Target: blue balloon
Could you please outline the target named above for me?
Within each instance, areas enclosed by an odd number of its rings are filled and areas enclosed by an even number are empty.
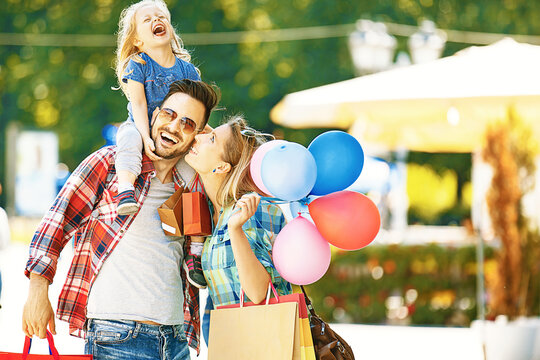
[[[308,148],[314,158],[317,165],[317,173],[316,182],[311,192],[312,195],[326,195],[333,192],[340,191],[350,186],[359,176],[362,170],[364,162],[364,152],[359,142],[354,137],[347,133],[342,131],[329,131],[320,135],[313,140]]]
[[[263,158],[261,165],[261,176],[263,183],[270,192],[276,197],[284,200],[293,201],[301,199],[308,195],[316,182],[317,170],[315,160],[309,151],[301,145],[296,143],[289,142],[277,146],[268,151]]]
[[[295,218],[300,215],[304,216],[304,214],[309,214],[309,210],[307,206],[307,204],[302,203],[298,201],[293,201],[288,205],[290,205],[290,209],[292,217]]]

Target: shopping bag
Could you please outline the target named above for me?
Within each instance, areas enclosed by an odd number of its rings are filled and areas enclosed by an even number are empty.
[[[22,353],[16,353],[0,352],[0,360],[89,360],[93,359],[93,355],[59,355],[59,354],[55,346],[52,334],[47,330],[47,338],[49,345],[49,350],[50,354],[48,355],[29,354],[30,349],[31,345],[32,339],[28,337],[25,338],[24,348]]]
[[[209,350],[209,360],[216,359],[283,359],[316,360],[310,330],[307,308],[302,294],[295,294],[279,296],[271,284],[265,305],[257,305],[250,302],[243,302],[243,291],[241,295],[241,300],[240,304],[221,306],[211,312],[210,323]],[[275,299],[269,299],[270,288],[274,291]],[[222,353],[225,349],[227,358]],[[226,345],[235,343],[235,346]]]
[[[297,303],[282,303],[269,305],[240,308],[211,310],[209,337],[208,360],[265,360],[284,359],[300,360],[299,337],[299,324],[296,320],[297,314]]]
[[[276,291],[275,297],[269,300],[269,304],[293,302],[298,304],[298,315],[299,327],[300,349],[301,360],[314,360],[316,359],[310,325],[307,306],[305,300],[304,295],[299,293],[295,293],[287,295],[282,295],[278,296]],[[245,302],[244,307],[256,306],[256,304],[249,302]],[[227,308],[238,307],[239,304],[235,305],[228,305],[219,308]]]
[[[162,204],[158,209],[158,213],[162,224],[162,228],[165,234],[171,236],[183,236],[183,225],[182,202],[182,194],[185,190],[184,187],[180,187],[177,191]]]
[[[315,311],[303,286],[301,285],[300,287],[303,293],[307,307],[311,313],[310,324],[315,353],[316,352],[317,360],[354,360],[355,358],[351,347],[341,336],[331,329],[329,325],[318,316]]]
[[[183,223],[184,235],[203,236],[207,236],[212,234],[212,227],[209,207],[205,195],[201,192],[182,193]]]
[[[314,360],[316,359],[311,330],[308,313],[307,307],[304,296],[301,294],[295,293],[290,295],[280,296],[279,299],[280,302],[286,302],[293,301],[298,303],[299,313],[300,326],[301,346],[301,360]]]

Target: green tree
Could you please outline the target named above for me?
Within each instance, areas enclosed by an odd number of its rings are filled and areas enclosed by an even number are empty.
[[[100,131],[105,124],[121,122],[126,118],[126,100],[119,91],[110,90],[116,83],[112,66],[114,47],[0,46],[0,130],[3,134],[0,149],[0,182],[5,176],[5,148],[3,140],[7,121],[18,121],[25,127],[52,130],[58,133],[60,140],[60,159],[72,169],[87,155],[104,144]],[[531,34],[540,34],[540,3],[526,0],[507,0],[500,2],[484,0],[469,1],[445,0],[390,0],[355,2],[344,0],[236,0],[190,1],[168,0],[173,20],[180,33],[197,33],[273,29],[354,23],[360,17],[413,25],[422,17],[431,18],[442,28],[478,31]],[[221,87],[227,113],[242,112],[254,126],[290,140],[306,144],[325,129],[297,130],[279,128],[269,121],[268,111],[287,93],[347,79],[354,75],[345,37],[316,40],[288,41],[268,43],[258,42],[235,44],[187,46],[192,52],[194,63],[201,69],[204,80],[214,82]],[[115,34],[120,11],[132,1],[94,0],[5,0],[0,2],[0,33],[57,34]],[[466,45],[449,43],[444,54],[452,54]],[[399,50],[406,50],[406,38],[399,38]],[[211,120],[215,124],[224,113],[220,113]]]

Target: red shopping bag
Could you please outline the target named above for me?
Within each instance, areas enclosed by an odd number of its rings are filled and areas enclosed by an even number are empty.
[[[29,354],[30,349],[31,345],[32,339],[28,337],[25,338],[24,348],[22,353],[16,353],[0,352],[0,360],[89,360],[93,359],[93,355],[59,355],[59,354],[55,346],[52,334],[47,330],[47,339],[49,343],[49,349],[50,355],[45,355]]]
[[[202,183],[201,183],[198,175],[190,191],[182,194],[183,229],[184,235],[199,236],[207,236],[212,234],[212,226],[210,212],[206,197],[201,191],[195,191],[198,183],[200,188],[202,188]]]

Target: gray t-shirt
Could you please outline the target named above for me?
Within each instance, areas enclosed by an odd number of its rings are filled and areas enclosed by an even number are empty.
[[[87,317],[96,319],[119,320],[150,321],[165,325],[183,324],[183,293],[180,269],[183,259],[183,237],[168,236],[163,233],[157,208],[174,193],[174,183],[163,184],[155,176],[151,181],[149,191],[139,212],[131,225],[103,265],[90,290],[87,306]]]

